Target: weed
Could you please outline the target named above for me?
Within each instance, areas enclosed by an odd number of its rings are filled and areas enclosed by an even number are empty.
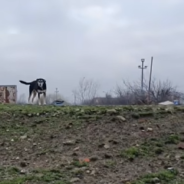
[[[76,167],[87,167],[89,164],[85,162],[75,161],[71,163],[73,164],[71,165],[74,165]]]
[[[14,176],[9,179],[4,179],[3,181],[1,180],[0,184],[23,184],[27,182],[31,183],[29,184],[39,183],[37,182],[42,183],[44,184],[52,182],[54,184],[68,184],[70,183],[66,180],[65,175],[58,170],[34,170],[31,174],[22,176],[20,175],[18,175],[19,170],[15,169],[16,168],[11,168],[9,174],[10,175],[15,172],[17,175]],[[7,178],[9,178],[8,175]]]
[[[173,182],[176,178],[178,174],[178,171],[176,170],[164,170],[158,173],[148,174],[142,177],[141,177],[136,181],[132,182],[132,184],[154,184],[158,183],[167,184],[174,184]]]
[[[117,163],[113,160],[107,160],[109,161],[105,161],[104,166],[108,168],[114,167],[116,164]]]
[[[175,144],[179,143],[180,139],[181,138],[177,135],[173,134],[169,136],[168,136],[165,141],[165,144]]]
[[[121,151],[120,156],[126,158],[127,158],[131,161],[132,161],[137,157],[143,157],[150,156],[154,157],[155,156],[163,153],[164,151],[164,147],[163,149],[164,144],[163,144],[162,140],[152,139],[151,140],[144,142],[138,146],[136,147],[131,147],[123,151]]]
[[[122,157],[128,158],[129,160],[133,160],[137,157],[140,156],[140,151],[138,147],[133,147],[126,149],[126,150],[121,152],[120,155]]]

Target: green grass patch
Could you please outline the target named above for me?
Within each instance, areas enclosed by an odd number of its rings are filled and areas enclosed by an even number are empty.
[[[173,134],[169,136],[165,139],[165,144],[175,144],[179,143],[181,139],[179,135],[175,134]]]
[[[169,149],[167,146],[167,144],[177,144],[181,139],[178,134],[173,134],[159,139],[155,139],[153,138],[149,140],[144,142],[141,144],[140,145],[131,147],[121,151],[120,154],[121,157],[129,159],[131,161],[138,157],[153,157],[161,154],[165,151]]]
[[[156,183],[165,184],[182,184],[184,181],[177,181],[178,171],[173,169],[174,170],[164,170],[160,172],[151,174],[146,174],[146,175],[139,178],[135,181],[130,184],[158,184]]]
[[[11,168],[7,168],[5,169],[1,168],[0,171],[0,184],[24,184],[26,183],[33,184],[37,183],[42,184],[50,183],[57,184],[67,184],[71,183],[66,179],[67,174],[65,173],[63,173],[59,170],[35,170],[29,174],[21,174],[21,171],[17,168],[13,167]]]
[[[121,157],[129,159],[131,161],[133,161],[135,158],[140,157],[152,156],[156,156],[163,153],[164,151],[162,143],[161,143],[157,141],[151,140],[152,141],[145,142],[138,146],[134,146],[126,149],[126,150],[121,151],[120,154]]]
[[[82,167],[88,167],[89,165],[90,164],[86,162],[74,161],[72,163],[73,166],[81,168]]]
[[[105,160],[104,167],[110,168],[114,168],[112,167],[116,166],[116,161],[112,160],[107,160],[106,162]]]

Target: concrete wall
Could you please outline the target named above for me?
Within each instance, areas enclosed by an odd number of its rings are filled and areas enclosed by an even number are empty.
[[[15,104],[17,100],[17,86],[15,85],[0,85],[0,103],[6,103]]]

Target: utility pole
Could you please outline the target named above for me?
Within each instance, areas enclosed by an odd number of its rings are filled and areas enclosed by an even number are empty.
[[[150,71],[149,84],[149,101],[150,103],[150,99],[151,85],[152,73],[153,59],[153,55],[151,58],[151,64]]]
[[[145,59],[141,59],[142,65],[141,67],[139,64],[138,68],[142,70],[141,77],[141,90],[143,94],[143,87],[144,73],[144,69],[148,68],[146,67],[148,66],[144,66]]]
[[[55,92],[56,94],[56,99],[57,101],[57,96],[59,91],[58,91],[57,87]]]

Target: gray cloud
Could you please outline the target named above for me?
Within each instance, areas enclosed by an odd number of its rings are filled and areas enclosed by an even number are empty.
[[[183,61],[184,25],[184,0],[131,0],[127,1],[123,0],[116,0],[112,1],[108,0],[56,0],[52,1],[48,0],[2,0],[0,8],[0,45],[1,73],[0,84],[17,84],[19,94],[28,92],[27,87],[18,83],[19,79],[30,81],[38,77],[42,77],[46,78],[48,85],[48,92],[53,92],[57,86],[60,92],[71,100],[71,90],[76,87],[78,82],[81,77],[85,76],[99,81],[101,85],[101,91],[112,89],[122,78],[132,80],[137,80],[140,76],[140,72],[137,67],[140,63],[140,59],[144,57],[148,66],[152,55],[154,56],[154,76],[158,78],[170,79],[184,91],[184,86],[181,80],[184,76],[183,71],[184,65]],[[147,69],[145,76],[149,74]]]

